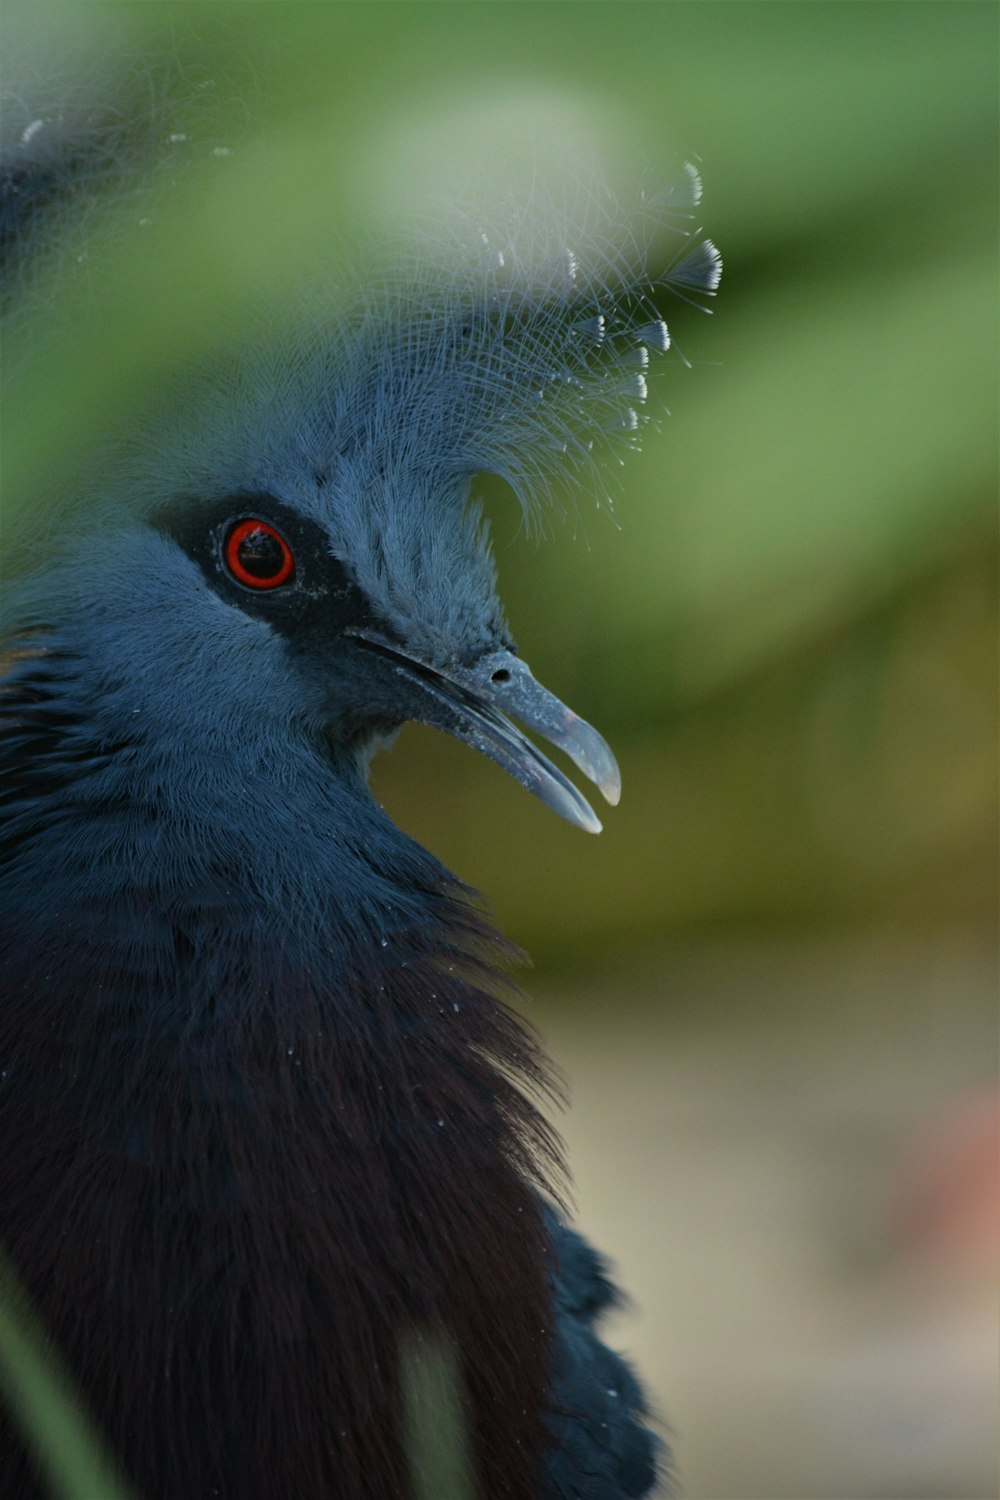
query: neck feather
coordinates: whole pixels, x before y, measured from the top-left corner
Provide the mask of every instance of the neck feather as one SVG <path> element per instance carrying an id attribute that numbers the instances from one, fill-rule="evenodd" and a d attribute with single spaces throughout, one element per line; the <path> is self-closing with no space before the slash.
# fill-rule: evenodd
<path id="1" fill-rule="evenodd" d="M 193 789 L 146 749 L 141 734 L 95 736 L 76 709 L 69 662 L 34 654 L 10 674 L 1 724 L 9 790 L 1 941 L 7 998 L 0 1014 L 4 1154 L 0 1168 L 0 1235 L 132 1479 L 151 1493 L 183 1493 L 192 1473 L 242 1495 L 408 1494 L 398 1352 L 426 1333 L 455 1343 L 482 1495 L 534 1496 L 546 1443 L 544 1415 L 552 1321 L 547 1242 L 536 1190 L 558 1175 L 558 1147 L 531 1098 L 549 1082 L 534 1038 L 512 1011 L 503 972 L 513 956 L 470 895 L 384 818 L 354 771 L 301 746 L 279 771 L 236 749 L 212 784 Z M 130 1401 L 115 1398 L 121 1369 L 130 1368 Z M 93 1286 L 112 1288 L 100 1311 L 87 1299 Z"/>

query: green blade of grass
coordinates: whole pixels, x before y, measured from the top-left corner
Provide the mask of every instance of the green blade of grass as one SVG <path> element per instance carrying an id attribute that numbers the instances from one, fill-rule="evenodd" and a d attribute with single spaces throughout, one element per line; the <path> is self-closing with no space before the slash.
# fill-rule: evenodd
<path id="1" fill-rule="evenodd" d="M 9 1405 L 53 1495 L 60 1500 L 129 1500 L 129 1493 L 86 1416 L 66 1374 L 48 1346 L 7 1261 L 0 1256 L 0 1390 Z"/>

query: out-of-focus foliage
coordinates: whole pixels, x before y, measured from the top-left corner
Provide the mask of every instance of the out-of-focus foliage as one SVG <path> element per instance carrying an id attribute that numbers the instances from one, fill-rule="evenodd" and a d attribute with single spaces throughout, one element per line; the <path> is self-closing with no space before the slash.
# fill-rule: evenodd
<path id="1" fill-rule="evenodd" d="M 507 497 L 492 496 L 503 586 L 517 640 L 541 677 L 612 736 L 624 764 L 625 798 L 597 848 L 560 827 L 468 751 L 416 730 L 376 769 L 379 789 L 405 824 L 496 900 L 505 922 L 543 956 L 608 939 L 640 940 L 708 920 L 886 915 L 982 917 L 991 902 L 994 807 L 996 10 L 986 3 L 850 5 L 7 5 L 4 29 L 30 98 L 31 68 L 84 78 L 93 95 L 132 68 L 134 109 L 141 113 L 144 59 L 173 56 L 171 88 L 158 96 L 156 129 L 165 140 L 195 112 L 197 151 L 182 158 L 162 214 L 126 201 L 121 220 L 13 335 L 7 352 L 25 372 L 5 402 L 8 505 L 37 505 L 50 484 L 66 484 L 169 373 L 227 347 L 253 316 L 294 296 L 303 268 L 349 255 L 391 218 L 407 176 L 406 143 L 429 179 L 446 181 L 447 156 L 469 163 L 521 118 L 545 155 L 547 119 L 600 143 L 630 181 L 669 176 L 680 156 L 699 155 L 706 181 L 705 224 L 724 252 L 726 274 L 713 321 L 669 299 L 663 306 L 693 369 L 676 362 L 657 384 L 673 411 L 622 472 L 615 528 L 588 500 L 552 546 L 525 543 Z"/>
<path id="2" fill-rule="evenodd" d="M 400 1349 L 400 1358 L 407 1447 L 414 1500 L 438 1500 L 445 1495 L 451 1500 L 475 1500 L 466 1427 L 463 1416 L 460 1360 L 455 1348 L 435 1334 L 413 1330 Z"/>
<path id="3" fill-rule="evenodd" d="M 33 1452 L 54 1500 L 130 1500 L 96 1433 L 90 1428 L 78 1400 L 58 1362 L 58 1354 L 46 1347 L 32 1313 L 27 1307 L 4 1255 L 0 1250 L 0 1392 L 5 1408 L 13 1412 Z"/>
<path id="4" fill-rule="evenodd" d="M 550 969 L 592 969 L 594 1006 L 562 982 L 547 1018 L 581 1088 L 573 1153 L 588 1224 L 618 1257 L 645 1316 L 631 1340 L 677 1428 L 689 1494 L 954 1493 L 960 1461 L 929 1468 L 945 1387 L 969 1391 L 903 1302 L 898 1347 L 867 1343 L 886 1290 L 912 1280 L 885 1237 L 894 1157 L 914 1122 L 988 1079 L 992 958 L 983 956 L 996 905 L 997 9 L 989 0 L 814 3 L 46 4 L 3 7 L 4 78 L 32 118 L 71 83 L 82 112 L 110 99 L 109 140 L 139 135 L 150 160 L 167 165 L 154 201 L 121 182 L 113 223 L 96 224 L 34 291 L 5 345 L 4 535 L 98 464 L 100 449 L 197 362 L 224 357 L 258 316 L 300 300 L 304 274 L 320 316 L 342 265 L 397 228 L 422 194 L 567 145 L 596 158 L 625 203 L 697 157 L 705 180 L 704 221 L 727 267 L 712 320 L 667 296 L 662 308 L 686 357 L 658 373 L 653 398 L 672 408 L 619 475 L 615 519 L 569 492 L 551 544 L 526 541 L 509 495 L 484 481 L 513 632 L 540 679 L 608 734 L 622 761 L 625 795 L 596 842 L 561 824 L 480 756 L 428 730 L 409 728 L 375 768 L 376 787 L 397 819 L 496 903 L 504 927 Z M 430 1360 L 412 1388 L 415 1444 L 449 1377 Z M 910 1404 L 905 1375 L 920 1365 L 940 1382 Z M 686 980 L 681 949 L 708 929 L 711 939 Z M 795 924 L 803 941 L 785 952 L 774 934 Z"/>

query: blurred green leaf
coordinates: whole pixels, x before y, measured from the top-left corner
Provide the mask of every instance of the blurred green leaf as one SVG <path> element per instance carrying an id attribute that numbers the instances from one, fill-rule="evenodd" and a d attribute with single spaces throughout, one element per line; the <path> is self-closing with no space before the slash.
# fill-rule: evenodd
<path id="1" fill-rule="evenodd" d="M 38 1465 L 57 1500 L 128 1500 L 128 1494 L 56 1360 L 46 1345 L 5 1258 L 0 1257 L 0 1390 L 18 1418 L 23 1431 L 35 1453 Z"/>
<path id="2" fill-rule="evenodd" d="M 400 1344 L 400 1363 L 407 1453 L 415 1500 L 475 1500 L 469 1446 L 469 1437 L 462 1396 L 462 1377 L 457 1347 L 443 1332 L 413 1330 Z"/>
<path id="3" fill-rule="evenodd" d="M 692 368 L 668 362 L 652 389 L 673 411 L 620 472 L 616 530 L 588 497 L 567 491 L 558 545 L 526 546 L 509 496 L 490 492 L 503 591 L 516 637 L 540 677 L 613 736 L 625 762 L 625 799 L 598 845 L 584 844 L 462 749 L 414 730 L 375 774 L 396 815 L 472 880 L 492 891 L 517 934 L 545 952 L 697 922 L 893 908 L 922 870 L 924 908 L 936 892 L 976 913 L 995 796 L 982 772 L 994 739 L 995 588 L 984 582 L 960 632 L 943 626 L 970 580 L 994 577 L 996 468 L 997 13 L 980 2 L 760 4 L 135 5 L 7 6 L 21 33 L 44 32 L 43 51 L 78 69 L 173 55 L 162 119 L 193 116 L 192 145 L 142 230 L 128 206 L 94 238 L 85 273 L 65 273 L 8 344 L 8 363 L 26 369 L 4 404 L 6 516 L 67 484 L 192 362 L 227 358 L 259 315 L 283 310 L 312 284 L 321 318 L 343 269 L 392 225 L 406 177 L 446 182 L 456 162 L 498 146 L 477 134 L 488 120 L 513 151 L 518 116 L 548 150 L 547 125 L 607 144 L 623 181 L 662 182 L 685 155 L 702 158 L 705 226 L 722 247 L 727 272 L 711 321 L 666 296 L 663 309 Z M 847 842 L 825 834 L 838 775 L 855 800 Z M 931 727 L 956 712 L 965 736 L 959 797 L 952 749 Z M 817 769 L 815 723 L 843 754 Z M 955 708 L 950 694 L 971 662 L 975 681 Z M 881 827 L 884 857 L 875 859 L 865 827 Z M 920 711 L 900 718 L 905 691 Z"/>

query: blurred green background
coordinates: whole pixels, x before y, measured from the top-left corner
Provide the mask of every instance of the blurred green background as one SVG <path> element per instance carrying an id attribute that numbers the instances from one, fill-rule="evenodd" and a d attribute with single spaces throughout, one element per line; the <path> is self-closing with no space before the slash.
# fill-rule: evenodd
<path id="1" fill-rule="evenodd" d="M 493 901 L 504 928 L 534 956 L 530 1009 L 573 1085 L 576 1107 L 566 1123 L 585 1227 L 617 1260 L 640 1311 L 613 1332 L 636 1355 L 673 1426 L 686 1493 L 706 1497 L 995 1495 L 998 1206 L 989 1148 L 996 1094 L 997 737 L 997 8 L 991 3 L 536 4 L 6 5 L 3 20 L 25 74 L 85 77 L 95 100 L 113 82 L 124 118 L 145 108 L 141 58 L 175 58 L 156 121 L 164 138 L 195 109 L 194 142 L 142 241 L 119 225 L 80 273 L 60 269 L 11 343 L 26 371 L 5 403 L 10 515 L 73 479 L 158 382 L 190 356 L 214 356 L 260 309 L 287 301 L 300 270 L 335 243 L 348 254 L 395 212 L 408 156 L 427 140 L 427 174 L 446 183 L 450 157 L 488 161 L 518 118 L 544 158 L 547 125 L 655 183 L 695 154 L 705 177 L 704 222 L 725 260 L 713 319 L 668 298 L 663 310 L 693 368 L 674 361 L 653 385 L 670 410 L 623 469 L 612 522 L 590 504 L 539 546 L 525 538 L 512 501 L 485 481 L 512 630 L 538 677 L 607 735 L 622 762 L 625 795 L 597 841 L 581 837 L 461 745 L 413 727 L 375 768 L 376 789 L 398 821 Z"/>

